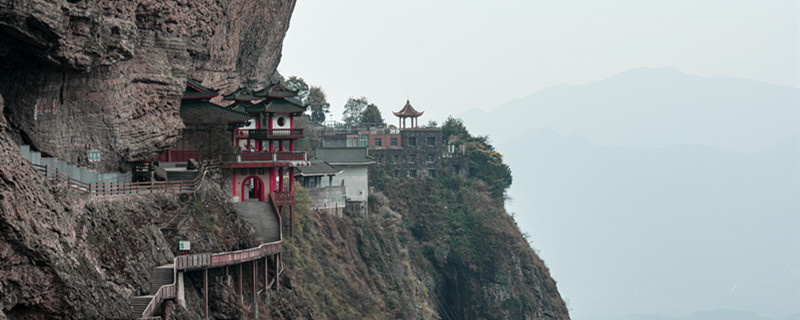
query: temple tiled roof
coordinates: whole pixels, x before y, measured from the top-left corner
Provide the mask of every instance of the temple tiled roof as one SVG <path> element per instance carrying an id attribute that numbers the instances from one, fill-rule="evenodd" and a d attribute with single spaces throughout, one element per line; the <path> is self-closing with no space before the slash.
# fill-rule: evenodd
<path id="1" fill-rule="evenodd" d="M 343 165 L 367 165 L 375 163 L 374 158 L 368 155 L 367 147 L 361 148 L 316 148 L 316 160 L 323 160 L 334 166 Z"/>
<path id="2" fill-rule="evenodd" d="M 401 110 L 397 112 L 393 112 L 395 116 L 402 117 L 417 117 L 421 116 L 424 112 L 419 112 L 414 109 L 411 105 L 409 100 L 408 99 L 405 105 Z"/>
<path id="3" fill-rule="evenodd" d="M 333 175 L 338 174 L 342 172 L 342 170 L 333 167 L 326 162 L 322 160 L 313 160 L 310 162 L 310 166 L 302 167 L 298 167 L 299 175 L 304 176 L 314 176 Z"/>
<path id="4" fill-rule="evenodd" d="M 238 112 L 251 114 L 261 112 L 265 111 L 264 110 L 263 102 L 257 103 L 254 104 L 247 100 L 237 100 L 232 104 L 226 107 L 229 109 Z"/>
<path id="5" fill-rule="evenodd" d="M 263 102 L 259 104 L 265 104 L 263 111 L 267 112 L 278 113 L 301 113 L 305 112 L 306 108 L 298 99 L 292 98 L 287 98 L 283 99 L 272 99 L 268 102 Z"/>
<path id="6" fill-rule="evenodd" d="M 209 123 L 221 121 L 226 123 L 245 122 L 252 118 L 249 114 L 232 110 L 206 101 L 190 101 L 182 102 L 180 109 L 180 115 L 184 123 L 200 124 L 201 123 Z"/>
<path id="7" fill-rule="evenodd" d="M 287 85 L 281 82 L 271 84 L 264 88 L 254 93 L 256 97 L 283 98 L 296 97 L 299 93 L 295 90 L 289 89 Z"/>
<path id="8" fill-rule="evenodd" d="M 219 95 L 218 91 L 201 85 L 199 81 L 191 78 L 186 80 L 186 88 L 183 97 L 184 100 L 205 99 L 210 99 Z"/>
<path id="9" fill-rule="evenodd" d="M 223 97 L 224 100 L 250 101 L 262 100 L 264 97 L 258 97 L 254 95 L 254 91 L 248 88 L 241 87 L 235 91 L 228 94 L 224 94 Z"/>

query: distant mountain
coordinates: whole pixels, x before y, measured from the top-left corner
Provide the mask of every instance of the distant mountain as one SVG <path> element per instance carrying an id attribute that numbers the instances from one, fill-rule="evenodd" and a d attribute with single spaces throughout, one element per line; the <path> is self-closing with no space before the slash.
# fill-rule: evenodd
<path id="1" fill-rule="evenodd" d="M 498 147 L 513 170 L 514 183 L 509 192 L 512 210 L 522 230 L 529 233 L 533 247 L 540 250 L 576 320 L 583 314 L 688 314 L 701 310 L 733 308 L 780 316 L 800 311 L 800 203 L 798 135 L 787 137 L 760 151 L 753 153 L 727 151 L 700 145 L 683 145 L 664 148 L 600 147 L 579 136 L 566 137 L 546 128 L 530 131 Z"/>
<path id="2" fill-rule="evenodd" d="M 522 230 L 529 233 L 534 248 L 540 250 L 575 318 L 590 314 L 657 314 L 676 315 L 723 308 L 746 310 L 775 317 L 800 311 L 800 130 L 800 89 L 726 77 L 702 77 L 684 74 L 673 68 L 636 68 L 602 80 L 580 85 L 555 86 L 503 104 L 489 112 L 474 110 L 460 116 L 473 134 L 488 135 L 512 169 L 514 182 L 508 193 L 512 200 L 507 209 L 514 213 Z"/>
<path id="3" fill-rule="evenodd" d="M 494 142 L 503 143 L 533 128 L 549 128 L 562 135 L 578 135 L 597 145 L 637 147 L 663 147 L 685 144 L 701 144 L 727 150 L 754 151 L 772 144 L 785 137 L 799 132 L 797 123 L 800 109 L 800 89 L 747 80 L 724 77 L 702 77 L 685 74 L 673 68 L 636 68 L 602 80 L 580 85 L 560 85 L 542 90 L 525 97 L 509 101 L 490 112 L 472 110 L 460 115 L 471 130 L 483 135 L 489 134 Z"/>

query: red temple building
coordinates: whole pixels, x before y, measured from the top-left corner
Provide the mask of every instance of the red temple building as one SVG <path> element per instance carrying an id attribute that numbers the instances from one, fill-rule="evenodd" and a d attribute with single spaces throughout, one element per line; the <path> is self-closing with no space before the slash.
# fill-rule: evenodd
<path id="1" fill-rule="evenodd" d="M 306 109 L 299 100 L 295 99 L 297 92 L 291 90 L 281 83 L 274 83 L 258 91 L 242 88 L 223 96 L 223 101 L 234 101 L 231 105 L 224 107 L 209 101 L 220 94 L 216 91 L 202 86 L 196 81 L 187 80 L 187 87 L 181 106 L 180 113 L 186 127 L 182 138 L 175 147 L 166 151 L 156 160 L 164 162 L 185 162 L 190 159 L 201 160 L 219 159 L 225 181 L 223 187 L 231 190 L 231 198 L 234 203 L 248 201 L 272 202 L 282 215 L 287 208 L 291 217 L 290 226 L 293 222 L 294 204 L 294 184 L 295 168 L 310 165 L 307 152 L 295 151 L 296 140 L 303 137 L 303 130 L 295 127 L 295 119 L 303 114 Z M 214 132 L 214 124 L 224 126 L 223 132 L 228 138 L 217 139 L 219 132 Z"/>

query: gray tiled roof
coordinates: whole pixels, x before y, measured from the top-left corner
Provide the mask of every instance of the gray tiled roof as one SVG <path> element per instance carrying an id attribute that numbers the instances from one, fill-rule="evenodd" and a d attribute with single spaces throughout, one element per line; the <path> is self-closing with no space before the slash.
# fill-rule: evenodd
<path id="1" fill-rule="evenodd" d="M 334 175 L 343 172 L 339 169 L 337 169 L 322 160 L 312 160 L 310 166 L 304 167 L 298 167 L 300 175 L 305 176 Z"/>
<path id="2" fill-rule="evenodd" d="M 366 147 L 361 148 L 316 148 L 316 159 L 323 160 L 332 165 L 366 165 L 375 163 L 374 159 L 368 155 L 368 151 Z"/>
<path id="3" fill-rule="evenodd" d="M 207 123 L 220 121 L 229 122 L 242 122 L 250 120 L 251 116 L 246 113 L 239 112 L 225 108 L 210 102 L 202 101 L 193 102 L 185 101 L 181 104 L 180 111 L 180 115 L 184 123 Z"/>

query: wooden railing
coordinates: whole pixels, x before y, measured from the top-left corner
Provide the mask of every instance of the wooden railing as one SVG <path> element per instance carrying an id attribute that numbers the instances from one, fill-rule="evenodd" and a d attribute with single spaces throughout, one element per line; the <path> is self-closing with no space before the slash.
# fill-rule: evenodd
<path id="1" fill-rule="evenodd" d="M 268 243 L 264 243 L 256 247 L 241 250 L 217 253 L 204 253 L 179 256 L 175 258 L 175 269 L 178 271 L 187 271 L 200 270 L 210 268 L 214 268 L 237 264 L 254 260 L 282 252 L 282 242 L 281 240 Z"/>
<path id="2" fill-rule="evenodd" d="M 269 139 L 298 139 L 303 137 L 303 129 L 252 129 L 248 130 L 239 130 L 237 138 L 240 139 L 254 139 L 258 140 Z"/>
<path id="3" fill-rule="evenodd" d="M 100 196 L 144 194 L 163 193 L 169 192 L 174 193 L 192 192 L 196 190 L 202 179 L 205 168 L 198 169 L 198 175 L 192 180 L 160 181 L 136 182 L 87 183 L 71 177 L 58 169 L 43 165 L 33 164 L 34 168 L 49 179 L 60 182 L 66 183 L 70 188 L 89 193 L 91 196 Z"/>
<path id="4" fill-rule="evenodd" d="M 177 298 L 177 292 L 175 275 L 173 272 L 173 283 L 161 286 L 153 297 L 152 299 L 144 310 L 140 319 L 146 319 L 150 318 L 155 313 L 156 309 L 163 301 Z"/>

